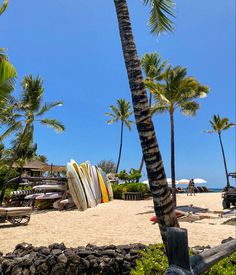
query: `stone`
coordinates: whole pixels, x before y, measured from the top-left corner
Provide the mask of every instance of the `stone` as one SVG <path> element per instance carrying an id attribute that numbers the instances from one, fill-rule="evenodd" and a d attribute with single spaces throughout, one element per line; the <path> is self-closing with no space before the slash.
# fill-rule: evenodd
<path id="1" fill-rule="evenodd" d="M 59 263 L 55 264 L 52 268 L 52 269 L 50 273 L 50 275 L 64 275 L 65 273 L 65 264 L 62 263 Z"/>
<path id="2" fill-rule="evenodd" d="M 36 269 L 35 265 L 31 265 L 29 269 L 31 274 L 32 274 L 32 275 L 36 273 Z"/>
<path id="3" fill-rule="evenodd" d="M 46 261 L 47 265 L 52 266 L 56 264 L 57 262 L 57 257 L 53 255 L 49 255 L 46 259 Z"/>
<path id="4" fill-rule="evenodd" d="M 46 256 L 50 254 L 50 249 L 46 247 L 41 247 L 39 250 L 41 254 L 47 255 Z"/>
<path id="5" fill-rule="evenodd" d="M 62 250 L 58 249 L 52 249 L 51 251 L 51 255 L 57 256 L 61 254 L 62 252 Z"/>
<path id="6" fill-rule="evenodd" d="M 63 254 L 62 254 L 58 256 L 57 259 L 58 262 L 61 262 L 66 264 L 68 260 L 67 261 L 67 257 Z"/>
<path id="7" fill-rule="evenodd" d="M 46 263 L 44 263 L 40 264 L 37 268 L 37 273 L 40 274 L 48 274 L 49 272 L 48 271 L 48 267 Z"/>

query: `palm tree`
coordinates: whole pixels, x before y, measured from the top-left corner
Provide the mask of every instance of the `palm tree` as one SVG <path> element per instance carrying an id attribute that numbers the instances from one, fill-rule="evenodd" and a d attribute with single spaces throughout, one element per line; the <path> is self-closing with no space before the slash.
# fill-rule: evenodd
<path id="1" fill-rule="evenodd" d="M 224 165 L 225 170 L 226 180 L 227 185 L 226 186 L 228 189 L 230 186 L 229 177 L 228 173 L 226 159 L 223 144 L 221 135 L 223 131 L 235 126 L 235 124 L 234 123 L 230 123 L 228 118 L 222 118 L 218 115 L 214 115 L 212 119 L 212 120 L 209 121 L 211 125 L 212 129 L 210 130 L 205 131 L 205 132 L 210 133 L 217 133 L 219 138 L 222 153 Z"/>
<path id="2" fill-rule="evenodd" d="M 110 106 L 111 113 L 105 113 L 106 115 L 111 117 L 111 119 L 106 122 L 109 124 L 111 124 L 121 121 L 120 143 L 118 158 L 117 164 L 116 167 L 116 173 L 118 173 L 118 170 L 120 162 L 122 149 L 123 141 L 123 131 L 124 125 L 127 126 L 128 129 L 131 130 L 131 125 L 132 121 L 128 119 L 132 114 L 131 110 L 130 109 L 130 103 L 128 102 L 124 99 L 118 99 L 117 102 L 117 107 L 113 105 Z"/>
<path id="3" fill-rule="evenodd" d="M 4 0 L 3 4 L 0 6 L 0 15 L 4 12 L 8 5 L 8 0 Z"/>
<path id="4" fill-rule="evenodd" d="M 114 0 L 116 11 L 122 47 L 131 92 L 134 111 L 135 119 L 140 140 L 150 186 L 153 197 L 154 209 L 157 216 L 160 230 L 163 241 L 166 245 L 167 237 L 166 235 L 167 227 L 178 227 L 179 225 L 175 214 L 170 189 L 169 191 L 161 155 L 158 145 L 152 120 L 148 104 L 148 99 L 144 83 L 140 64 L 132 31 L 127 2 L 126 0 Z M 150 22 L 153 32 L 158 34 L 163 31 L 168 31 L 172 30 L 172 23 L 168 18 L 168 16 L 173 14 L 171 7 L 173 3 L 171 0 L 156 1 L 152 0 L 144 0 L 144 4 L 151 4 L 152 16 Z"/>
<path id="5" fill-rule="evenodd" d="M 164 83 L 155 82 L 150 80 L 145 81 L 146 86 L 153 92 L 156 103 L 157 104 L 153 106 L 152 111 L 154 113 L 161 113 L 168 112 L 170 116 L 171 138 L 171 168 L 172 186 L 173 202 L 176 207 L 176 188 L 175 181 L 176 183 L 175 172 L 175 142 L 174 135 L 175 137 L 174 124 L 174 113 L 176 109 L 180 109 L 183 114 L 189 116 L 195 116 L 197 111 L 200 107 L 199 103 L 195 101 L 195 99 L 206 96 L 209 90 L 207 86 L 201 85 L 195 78 L 191 77 L 187 77 L 187 69 L 179 66 L 172 68 L 169 66 L 163 74 L 163 79 Z"/>
<path id="6" fill-rule="evenodd" d="M 153 81 L 155 80 L 158 81 L 162 80 L 162 74 L 167 62 L 166 60 L 162 62 L 161 59 L 161 57 L 157 54 L 159 53 L 150 53 L 152 54 L 145 53 L 141 59 L 141 65 L 144 72 L 146 76 L 146 80 Z M 143 155 L 140 163 L 139 172 L 141 173 L 143 167 L 144 161 Z M 152 102 L 152 92 L 150 89 L 149 100 L 149 108 L 151 108 Z"/>
<path id="7" fill-rule="evenodd" d="M 65 129 L 63 124 L 55 119 L 42 118 L 43 115 L 53 108 L 57 106 L 61 106 L 63 102 L 59 102 L 47 103 L 43 104 L 42 99 L 44 90 L 43 85 L 43 80 L 39 77 L 34 78 L 30 75 L 24 78 L 21 84 L 23 91 L 22 91 L 20 100 L 15 104 L 18 112 L 17 114 L 14 114 L 14 121 L 8 129 L 1 135 L 0 139 L 2 140 L 11 134 L 15 131 L 21 131 L 20 137 L 17 144 L 14 149 L 14 154 L 13 154 L 9 164 L 9 172 L 6 176 L 6 182 L 8 180 L 10 173 L 12 167 L 17 158 L 17 155 L 21 147 L 22 143 L 24 143 L 31 130 L 32 132 L 32 139 L 33 141 L 34 123 L 38 122 L 43 125 L 45 125 L 54 129 L 58 132 L 62 132 Z M 5 191 L 6 184 L 5 184 L 2 190 L 0 199 L 0 203 L 2 203 Z"/>

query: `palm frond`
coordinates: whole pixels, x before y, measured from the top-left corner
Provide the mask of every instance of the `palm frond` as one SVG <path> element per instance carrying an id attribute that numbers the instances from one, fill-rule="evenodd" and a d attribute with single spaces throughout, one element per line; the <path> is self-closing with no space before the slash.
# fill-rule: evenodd
<path id="1" fill-rule="evenodd" d="M 64 131 L 65 129 L 64 125 L 62 123 L 55 119 L 42 119 L 41 121 L 40 119 L 40 123 L 54 129 L 55 131 L 59 133 Z"/>
<path id="2" fill-rule="evenodd" d="M 58 101 L 58 102 L 49 103 L 45 103 L 42 107 L 40 111 L 35 115 L 37 116 L 41 116 L 53 108 L 57 106 L 62 106 L 63 102 L 62 101 Z"/>
<path id="3" fill-rule="evenodd" d="M 21 122 L 17 122 L 19 121 L 16 122 L 7 129 L 0 137 L 0 142 L 4 141 L 3 140 L 14 132 L 20 129 L 22 126 Z"/>
<path id="4" fill-rule="evenodd" d="M 151 9 L 149 21 L 149 25 L 153 34 L 157 34 L 158 35 L 164 31 L 169 32 L 173 32 L 174 28 L 174 24 L 172 20 L 169 18 L 175 18 L 174 8 L 175 6 L 174 2 L 171 0 L 143 0 L 145 5 L 150 5 Z"/>
<path id="5" fill-rule="evenodd" d="M 153 105 L 150 109 L 151 116 L 153 116 L 155 114 L 162 114 L 168 111 L 169 109 L 170 108 L 166 105 L 160 105 L 157 104 Z"/>
<path id="6" fill-rule="evenodd" d="M 6 9 L 8 5 L 8 0 L 4 0 L 3 4 L 2 5 L 1 7 L 0 5 L 0 15 L 3 14 L 3 13 Z"/>
<path id="7" fill-rule="evenodd" d="M 186 102 L 181 104 L 180 107 L 182 113 L 187 116 L 195 116 L 200 107 L 199 103 L 194 101 L 190 101 L 192 102 Z"/>

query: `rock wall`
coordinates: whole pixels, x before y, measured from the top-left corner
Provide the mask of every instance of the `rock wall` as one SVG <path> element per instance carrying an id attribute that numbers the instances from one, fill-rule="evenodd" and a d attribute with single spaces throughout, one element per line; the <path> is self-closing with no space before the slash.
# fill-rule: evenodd
<path id="1" fill-rule="evenodd" d="M 116 246 L 112 245 L 99 247 L 89 244 L 85 247 L 71 248 L 66 248 L 64 244 L 53 244 L 48 247 L 34 247 L 30 244 L 22 243 L 17 245 L 14 251 L 5 255 L 0 252 L 0 274 L 3 275 L 11 274 L 18 275 L 40 274 L 42 275 L 51 274 L 55 275 L 70 274 L 92 275 L 97 274 L 129 274 L 132 267 L 134 267 L 136 259 L 140 258 L 139 250 L 143 250 L 147 247 L 141 244 L 127 245 L 120 245 Z"/>

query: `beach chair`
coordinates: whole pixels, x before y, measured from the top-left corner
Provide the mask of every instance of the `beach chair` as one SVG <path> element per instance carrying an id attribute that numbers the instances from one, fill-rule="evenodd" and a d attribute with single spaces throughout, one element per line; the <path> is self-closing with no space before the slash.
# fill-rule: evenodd
<path id="1" fill-rule="evenodd" d="M 32 212 L 32 208 L 30 207 L 0 207 L 0 223 L 3 223 L 7 221 L 15 225 L 26 225 L 28 224 L 30 220 L 30 216 Z"/>

